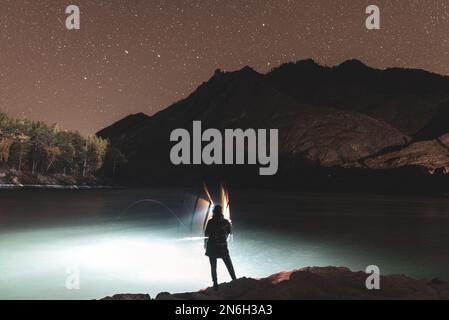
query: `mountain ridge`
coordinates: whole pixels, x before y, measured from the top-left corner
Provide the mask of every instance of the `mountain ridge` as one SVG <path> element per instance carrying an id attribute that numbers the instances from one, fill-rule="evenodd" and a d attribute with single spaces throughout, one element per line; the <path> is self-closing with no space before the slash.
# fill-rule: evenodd
<path id="1" fill-rule="evenodd" d="M 227 72 L 217 69 L 210 79 L 199 86 L 192 94 L 150 117 L 140 114 L 125 118 L 99 132 L 99 136 L 107 138 L 129 158 L 130 162 L 122 176 L 131 179 L 146 177 L 154 182 L 161 181 L 162 176 L 183 175 L 184 178 L 209 175 L 226 176 L 239 175 L 251 180 L 254 170 L 227 169 L 215 166 L 198 168 L 186 167 L 182 170 L 169 162 L 169 133 L 176 128 L 190 128 L 193 120 L 200 120 L 205 128 L 278 128 L 280 137 L 280 154 L 285 168 L 322 167 L 357 167 L 358 160 L 363 160 L 389 149 L 404 149 L 411 143 L 420 139 L 434 140 L 449 132 L 449 126 L 438 120 L 438 114 L 449 114 L 449 78 L 422 70 L 393 68 L 383 70 L 372 68 L 355 59 L 346 61 L 335 67 L 322 66 L 309 59 L 282 65 L 266 74 L 261 74 L 248 66 L 236 71 Z M 425 162 L 418 165 L 435 173 L 434 164 L 426 168 Z M 371 167 L 364 161 L 364 167 L 370 169 L 378 169 L 379 165 Z M 408 165 L 407 161 L 398 161 L 401 167 Z M 441 164 L 441 156 L 436 163 Z M 283 174 L 289 175 L 287 168 Z M 395 165 L 387 168 L 396 169 Z M 416 165 L 412 160 L 411 167 Z"/>

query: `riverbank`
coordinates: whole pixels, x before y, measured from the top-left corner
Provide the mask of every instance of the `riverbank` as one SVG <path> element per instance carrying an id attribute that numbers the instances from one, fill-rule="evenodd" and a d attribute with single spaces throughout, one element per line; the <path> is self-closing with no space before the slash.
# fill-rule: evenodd
<path id="1" fill-rule="evenodd" d="M 34 174 L 27 172 L 20 172 L 11 169 L 9 170 L 0 170 L 0 189 L 20 189 L 24 188 L 41 189 L 79 189 L 102 188 L 109 188 L 105 182 L 92 175 L 86 177 L 57 174 L 46 175 Z"/>
<path id="2" fill-rule="evenodd" d="M 380 277 L 380 290 L 368 290 L 365 285 L 368 275 L 363 272 L 354 272 L 344 267 L 309 267 L 289 272 L 282 272 L 263 279 L 240 278 L 230 283 L 221 284 L 218 293 L 211 288 L 209 288 L 194 292 L 172 294 L 168 293 L 159 293 L 154 299 L 159 300 L 310 300 L 343 300 L 422 300 L 449 300 L 449 282 L 444 282 L 437 279 L 429 280 L 418 280 L 402 275 L 386 275 Z M 106 298 L 103 300 L 148 300 L 152 298 L 147 294 L 121 294 Z"/>

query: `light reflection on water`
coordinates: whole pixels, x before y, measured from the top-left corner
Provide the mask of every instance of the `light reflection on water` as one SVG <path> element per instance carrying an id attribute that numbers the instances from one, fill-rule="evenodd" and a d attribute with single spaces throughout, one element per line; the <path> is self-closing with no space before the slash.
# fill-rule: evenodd
<path id="1" fill-rule="evenodd" d="M 200 235 L 200 229 L 191 234 L 178 226 L 173 219 L 161 219 L 162 213 L 155 207 L 140 208 L 143 213 L 156 212 L 157 216 L 142 215 L 131 220 L 116 221 L 116 217 L 133 201 L 151 196 L 171 205 L 188 224 L 193 200 L 178 196 L 167 190 L 120 190 L 112 191 L 57 192 L 53 191 L 0 191 L 2 226 L 0 237 L 0 298 L 73 299 L 90 299 L 118 293 L 149 293 L 153 296 L 162 291 L 176 292 L 195 291 L 210 285 L 209 265 L 200 240 L 188 241 L 182 238 Z M 420 278 L 449 278 L 449 257 L 446 249 L 449 239 L 448 199 L 347 195 L 324 195 L 302 194 L 293 191 L 285 192 L 245 190 L 231 194 L 232 210 L 234 214 L 235 236 L 230 248 L 238 276 L 263 277 L 281 271 L 307 266 L 347 266 L 355 270 L 362 270 L 370 264 L 377 264 L 383 273 L 403 273 Z M 65 286 L 68 268 L 77 268 L 80 273 L 80 290 L 67 290 Z M 220 263 L 219 276 L 220 281 L 230 281 L 225 269 Z"/>
<path id="2" fill-rule="evenodd" d="M 5 233 L 0 236 L 2 246 L 0 250 L 0 267 L 2 271 L 0 281 L 0 298 L 24 298 L 55 299 L 78 298 L 85 299 L 98 298 L 116 293 L 149 293 L 153 296 L 162 291 L 180 292 L 197 290 L 210 285 L 208 260 L 204 255 L 202 240 L 187 240 L 182 238 L 183 233 L 176 229 L 156 228 L 149 226 L 144 230 L 141 226 L 136 226 L 135 230 L 123 229 L 116 225 L 98 227 L 56 228 L 22 232 Z M 278 270 L 300 267 L 302 259 L 318 261 L 316 254 L 276 239 L 271 239 L 269 244 L 263 239 L 264 235 L 250 232 L 247 239 L 237 236 L 229 245 L 237 272 L 241 276 L 264 277 Z M 79 269 L 81 290 L 70 291 L 65 288 L 66 272 L 73 272 L 74 268 Z M 229 281 L 229 277 L 221 263 L 218 275 L 222 281 Z"/>

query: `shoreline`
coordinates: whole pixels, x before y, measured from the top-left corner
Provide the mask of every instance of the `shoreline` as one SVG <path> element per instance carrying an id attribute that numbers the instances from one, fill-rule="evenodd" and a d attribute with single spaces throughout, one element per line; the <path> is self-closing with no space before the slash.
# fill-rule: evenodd
<path id="1" fill-rule="evenodd" d="M 154 299 L 147 294 L 119 294 L 103 298 L 102 300 L 240 300 L 449 300 L 449 283 L 436 279 L 429 280 L 423 279 L 419 280 L 403 275 L 379 275 L 379 289 L 368 289 L 366 283 L 371 275 L 361 271 L 355 272 L 346 267 L 331 267 L 308 267 L 288 272 L 281 272 L 262 279 L 255 279 L 243 277 L 229 283 L 220 283 L 218 292 L 209 287 L 196 292 L 176 293 L 161 292 Z"/>
<path id="2" fill-rule="evenodd" d="M 122 187 L 109 186 L 97 185 L 99 186 L 91 185 L 44 185 L 46 184 L 41 185 L 37 184 L 38 185 L 24 185 L 18 184 L 20 185 L 10 184 L 0 184 L 0 190 L 14 190 L 33 189 L 46 190 L 44 189 L 53 190 L 79 190 L 110 189 L 118 189 Z"/>

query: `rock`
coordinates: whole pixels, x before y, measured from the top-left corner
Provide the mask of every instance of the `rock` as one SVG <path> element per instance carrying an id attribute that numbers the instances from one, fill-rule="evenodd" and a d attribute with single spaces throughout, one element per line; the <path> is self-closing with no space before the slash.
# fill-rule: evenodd
<path id="1" fill-rule="evenodd" d="M 307 113 L 292 114 L 274 126 L 280 128 L 280 137 L 281 152 L 294 155 L 300 155 L 316 165 L 325 167 L 340 166 L 374 154 L 388 147 L 405 145 L 410 139 L 386 123 L 362 114 L 351 112 L 345 112 L 329 109 L 324 110 L 316 109 Z"/>
<path id="2" fill-rule="evenodd" d="M 116 294 L 118 295 L 114 295 L 111 297 L 106 297 L 100 300 L 151 300 L 150 295 L 146 294 Z"/>
<path id="3" fill-rule="evenodd" d="M 168 292 L 163 292 L 159 293 L 156 297 L 156 300 L 181 300 L 177 298 Z"/>
<path id="4" fill-rule="evenodd" d="M 405 166 L 419 166 L 425 168 L 432 174 L 436 172 L 442 172 L 445 174 L 449 173 L 449 135 L 445 135 L 437 139 L 428 141 L 421 141 L 415 142 L 397 151 L 389 152 L 376 156 L 371 157 L 363 161 L 363 164 L 368 167 L 374 169 L 386 169 L 397 168 Z"/>
<path id="5" fill-rule="evenodd" d="M 436 279 L 430 280 L 416 280 L 403 275 L 391 275 L 381 276 L 380 283 L 380 290 L 368 290 L 365 285 L 367 274 L 363 272 L 353 272 L 349 269 L 344 267 L 309 267 L 289 272 L 282 272 L 263 279 L 241 278 L 231 282 L 220 284 L 218 292 L 209 287 L 196 292 L 171 294 L 167 292 L 162 292 L 156 296 L 156 300 L 301 300 L 342 299 L 361 300 L 436 300 L 440 299 L 449 300 L 449 283 Z M 107 297 L 103 300 L 150 300 L 150 296 L 146 294 L 119 294 L 112 297 Z"/>
<path id="6" fill-rule="evenodd" d="M 310 267 L 288 272 L 282 272 L 263 279 L 240 278 L 230 283 L 221 284 L 218 292 L 209 288 L 196 292 L 172 294 L 162 293 L 157 296 L 156 300 L 252 300 L 268 300 L 339 299 L 396 300 L 400 299 L 409 300 L 423 299 L 427 300 L 440 299 L 449 299 L 449 283 L 440 281 L 415 280 L 403 275 L 393 275 L 381 276 L 380 284 L 381 290 L 368 290 L 365 285 L 367 274 L 363 272 L 353 272 L 347 268 L 341 267 Z"/>
<path id="7" fill-rule="evenodd" d="M 19 171 L 12 169 L 7 170 L 0 170 L 0 188 L 7 186 L 10 187 L 57 187 L 68 188 L 80 186 L 99 186 L 101 182 L 100 179 L 93 176 L 81 177 L 58 174 L 40 175 L 42 174 L 32 174 L 26 171 Z"/>

